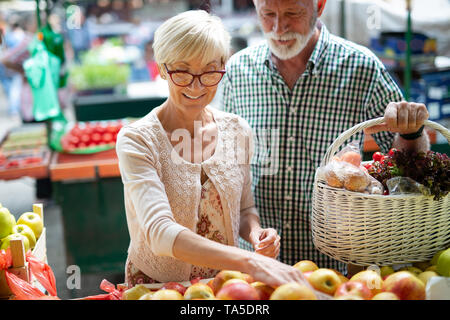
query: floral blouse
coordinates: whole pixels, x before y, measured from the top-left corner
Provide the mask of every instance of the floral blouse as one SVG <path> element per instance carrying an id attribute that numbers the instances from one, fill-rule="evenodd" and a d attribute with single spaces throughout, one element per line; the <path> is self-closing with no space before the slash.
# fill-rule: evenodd
<path id="1" fill-rule="evenodd" d="M 201 196 L 198 213 L 198 221 L 196 227 L 196 233 L 206 238 L 223 244 L 227 244 L 227 239 L 225 229 L 224 215 L 219 193 L 210 179 L 209 179 L 202 185 Z M 141 271 L 136 268 L 128 259 L 127 261 L 126 274 L 128 286 L 131 287 L 137 284 L 152 283 L 156 283 L 156 281 L 147 276 Z M 203 279 L 212 278 L 220 271 L 204 267 L 192 265 L 191 274 L 190 278 L 193 279 L 199 277 Z"/>

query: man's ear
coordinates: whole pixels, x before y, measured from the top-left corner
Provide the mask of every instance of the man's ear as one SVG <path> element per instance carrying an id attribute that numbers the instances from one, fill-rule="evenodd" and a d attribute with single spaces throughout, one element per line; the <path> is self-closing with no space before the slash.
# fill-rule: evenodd
<path id="1" fill-rule="evenodd" d="M 318 9 L 317 7 L 318 17 L 320 17 L 321 16 L 325 7 L 326 1 L 328 0 L 318 0 L 318 5 L 317 3 Z"/>

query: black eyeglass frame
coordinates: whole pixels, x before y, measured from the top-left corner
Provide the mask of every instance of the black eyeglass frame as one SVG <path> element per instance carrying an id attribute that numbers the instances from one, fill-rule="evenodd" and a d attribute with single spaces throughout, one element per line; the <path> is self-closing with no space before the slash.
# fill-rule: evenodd
<path id="1" fill-rule="evenodd" d="M 183 71 L 175 70 L 170 71 L 167 67 L 168 66 L 164 63 L 165 68 L 171 79 L 174 84 L 181 87 L 186 87 L 191 85 L 198 76 L 199 81 L 203 86 L 208 87 L 212 87 L 218 85 L 226 72 L 225 70 L 209 71 L 199 74 L 195 75 L 187 71 Z M 192 79 L 190 83 L 186 85 L 180 85 L 175 82 L 172 76 L 175 73 L 184 73 L 188 74 L 192 76 Z M 220 79 L 215 84 L 211 85 L 207 85 L 203 84 L 201 80 L 201 76 L 202 76 L 211 73 L 220 73 L 221 75 Z"/>

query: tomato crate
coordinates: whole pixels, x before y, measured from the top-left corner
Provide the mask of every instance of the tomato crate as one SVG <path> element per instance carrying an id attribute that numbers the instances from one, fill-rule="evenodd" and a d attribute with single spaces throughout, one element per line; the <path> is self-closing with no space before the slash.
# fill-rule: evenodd
<path id="1" fill-rule="evenodd" d="M 39 289 L 44 292 L 45 290 L 30 272 L 28 264 L 26 260 L 26 254 L 22 240 L 11 240 L 11 252 L 13 265 L 7 271 L 30 283 Z M 46 229 L 44 225 L 42 233 L 37 240 L 36 244 L 31 253 L 39 260 L 47 263 L 46 233 Z M 13 295 L 7 283 L 4 270 L 0 270 L 0 300 L 11 299 Z M 33 204 L 33 212 L 39 214 L 44 219 L 43 204 Z"/>

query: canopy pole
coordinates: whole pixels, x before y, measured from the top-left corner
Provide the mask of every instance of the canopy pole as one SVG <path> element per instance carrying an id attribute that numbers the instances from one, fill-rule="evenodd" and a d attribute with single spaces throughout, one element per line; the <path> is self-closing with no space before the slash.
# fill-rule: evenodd
<path id="1" fill-rule="evenodd" d="M 412 29 L 411 6 L 411 0 L 406 0 L 407 17 L 406 48 L 405 66 L 404 77 L 404 85 L 405 98 L 408 102 L 410 98 L 411 82 L 412 77 L 411 54 Z"/>

